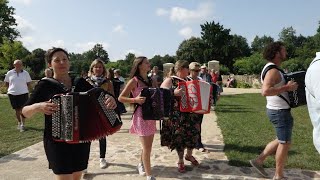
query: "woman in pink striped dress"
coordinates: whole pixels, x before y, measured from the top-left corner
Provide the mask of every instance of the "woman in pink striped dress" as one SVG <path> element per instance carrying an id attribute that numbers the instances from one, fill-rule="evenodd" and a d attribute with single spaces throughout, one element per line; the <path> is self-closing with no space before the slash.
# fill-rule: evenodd
<path id="1" fill-rule="evenodd" d="M 150 158 L 154 136 L 156 129 L 156 121 L 150 120 L 144 120 L 142 116 L 142 110 L 140 105 L 136 107 L 132 119 L 132 125 L 131 123 L 130 133 L 138 135 L 142 146 L 141 163 L 138 164 L 138 171 L 140 175 L 146 175 L 148 180 L 154 180 L 156 179 L 152 176 Z M 140 94 L 141 90 L 145 87 L 152 87 L 152 83 L 150 77 L 149 79 L 147 75 L 150 70 L 150 65 L 149 60 L 145 57 L 141 56 L 134 59 L 133 66 L 131 70 L 130 78 L 131 78 L 122 92 L 119 97 L 118 100 L 123 103 L 131 103 L 137 105 L 137 104 L 142 105 L 145 101 L 145 97 L 141 97 Z M 129 97 L 130 93 L 132 94 L 132 97 Z"/>

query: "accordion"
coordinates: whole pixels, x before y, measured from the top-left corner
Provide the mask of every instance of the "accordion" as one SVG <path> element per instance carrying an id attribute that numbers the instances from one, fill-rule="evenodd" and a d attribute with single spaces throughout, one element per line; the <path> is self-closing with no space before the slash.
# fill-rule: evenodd
<path id="1" fill-rule="evenodd" d="M 141 96 L 146 97 L 146 98 L 145 102 L 141 105 L 142 107 L 142 111 L 143 119 L 146 120 L 158 120 L 168 118 L 171 110 L 172 99 L 172 95 L 170 90 L 169 89 L 159 88 L 143 88 L 141 92 Z"/>
<path id="2" fill-rule="evenodd" d="M 204 81 L 194 80 L 190 81 L 183 81 L 178 83 L 178 87 L 182 89 L 183 91 L 180 102 L 180 111 L 183 112 L 192 112 L 200 114 L 205 114 L 210 112 L 210 102 L 212 90 L 212 86 L 208 83 Z"/>
<path id="3" fill-rule="evenodd" d="M 304 71 L 298 71 L 296 72 L 288 73 L 284 75 L 287 82 L 292 80 L 298 83 L 298 87 L 297 90 L 288 92 L 289 97 L 289 101 L 288 104 L 293 108 L 303 105 L 305 105 L 307 102 L 306 103 L 305 85 L 305 76 L 306 72 Z"/>
<path id="4" fill-rule="evenodd" d="M 61 141 L 69 143 L 77 143 L 86 142 L 101 138 L 114 133 L 118 131 L 122 127 L 122 122 L 114 110 L 110 109 L 106 109 L 104 102 L 106 93 L 102 88 L 94 88 L 86 92 L 73 92 L 65 94 L 59 94 L 52 97 L 52 102 L 59 105 L 59 109 L 52 114 L 52 136 L 55 141 Z"/>

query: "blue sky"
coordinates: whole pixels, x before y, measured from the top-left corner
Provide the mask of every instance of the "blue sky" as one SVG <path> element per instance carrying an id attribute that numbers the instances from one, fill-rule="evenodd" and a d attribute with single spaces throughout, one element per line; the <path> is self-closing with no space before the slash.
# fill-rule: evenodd
<path id="1" fill-rule="evenodd" d="M 174 55 L 180 43 L 191 36 L 200 37 L 200 24 L 213 21 L 218 22 L 226 28 L 231 29 L 231 33 L 243 36 L 248 39 L 249 46 L 256 35 L 261 36 L 266 35 L 278 39 L 278 35 L 284 27 L 293 27 L 298 35 L 309 36 L 315 34 L 320 20 L 320 0 L 315 0 L 9 0 L 9 5 L 14 7 L 19 30 L 22 36 L 20 39 L 27 48 L 31 51 L 37 48 L 47 49 L 53 46 L 65 47 L 69 52 L 81 53 L 90 49 L 97 43 L 102 44 L 109 54 L 111 60 L 123 59 L 130 52 L 140 55 L 144 55 L 150 58 L 158 54 L 164 56 L 165 54 Z"/>

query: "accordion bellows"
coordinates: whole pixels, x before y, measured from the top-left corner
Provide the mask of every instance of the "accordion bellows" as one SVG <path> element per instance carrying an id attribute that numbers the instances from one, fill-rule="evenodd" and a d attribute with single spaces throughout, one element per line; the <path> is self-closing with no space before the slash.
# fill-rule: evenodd
<path id="1" fill-rule="evenodd" d="M 171 92 L 169 89 L 159 88 L 143 88 L 141 92 L 141 96 L 146 97 L 145 103 L 142 104 L 142 111 L 143 119 L 146 120 L 158 120 L 166 118 L 168 118 L 171 109 L 172 97 Z"/>
<path id="2" fill-rule="evenodd" d="M 210 95 L 212 91 L 212 86 L 208 83 L 204 81 L 194 80 L 192 81 L 183 81 L 178 83 L 178 87 L 182 89 L 183 91 L 181 98 L 180 105 L 180 111 L 183 112 L 192 112 L 200 114 L 205 114 L 210 112 Z"/>
<path id="3" fill-rule="evenodd" d="M 52 98 L 52 102 L 59 105 L 59 110 L 52 114 L 52 136 L 55 141 L 64 141 L 68 143 L 77 143 L 86 142 L 98 139 L 114 133 L 118 131 L 122 127 L 122 122 L 114 110 L 110 109 L 106 109 L 104 102 L 106 93 L 102 88 L 94 88 L 86 92 L 75 92 L 64 94 L 60 94 L 56 95 Z"/>

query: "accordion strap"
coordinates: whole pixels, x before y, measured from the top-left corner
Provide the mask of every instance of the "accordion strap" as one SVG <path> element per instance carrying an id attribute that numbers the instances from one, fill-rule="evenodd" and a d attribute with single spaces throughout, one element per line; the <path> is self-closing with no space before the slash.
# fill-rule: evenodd
<path id="1" fill-rule="evenodd" d="M 272 69 L 276 69 L 282 73 L 282 74 L 286 74 L 285 73 L 282 69 L 278 68 L 279 67 L 273 64 L 272 64 L 268 66 L 264 69 L 264 70 L 261 75 L 261 79 L 264 80 L 265 77 L 267 72 Z M 282 98 L 291 108 L 290 103 L 283 95 L 280 94 L 276 96 L 280 96 L 278 97 Z"/>
<path id="2" fill-rule="evenodd" d="M 60 88 L 65 92 L 69 91 L 68 90 L 68 88 L 67 88 L 57 80 L 53 78 L 51 78 L 45 77 L 40 80 L 45 81 L 55 85 Z"/>

